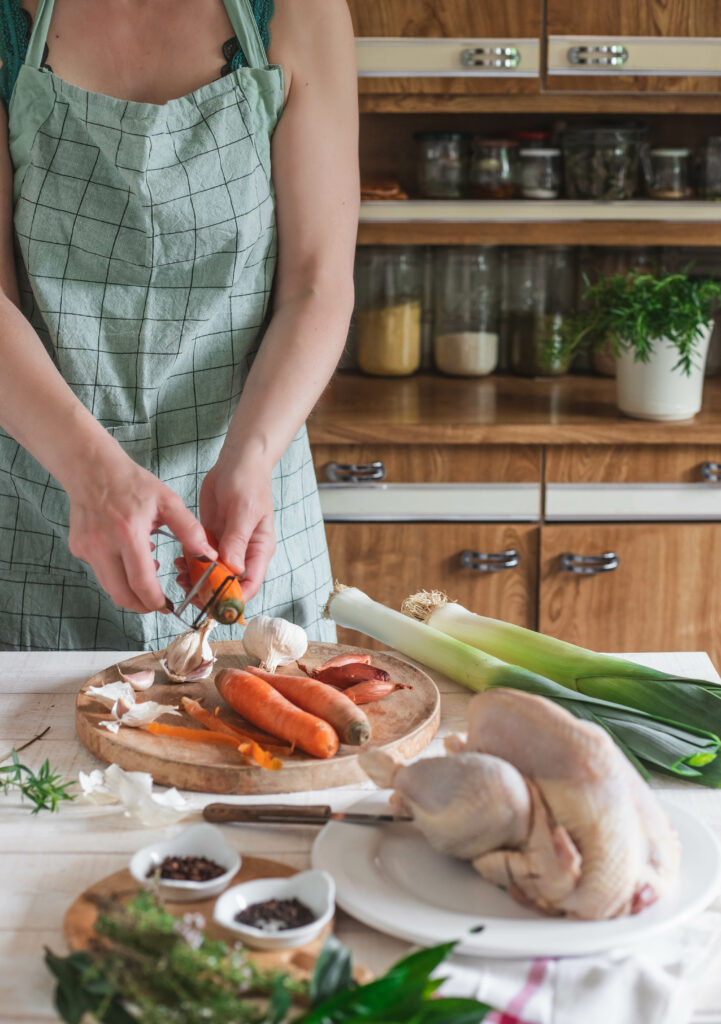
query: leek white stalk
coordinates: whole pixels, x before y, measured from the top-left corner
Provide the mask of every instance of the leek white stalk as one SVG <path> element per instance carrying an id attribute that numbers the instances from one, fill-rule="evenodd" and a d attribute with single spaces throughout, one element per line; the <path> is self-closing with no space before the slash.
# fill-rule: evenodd
<path id="1" fill-rule="evenodd" d="M 509 664 L 493 655 L 406 614 L 402 614 L 374 601 L 360 590 L 337 584 L 326 605 L 325 614 L 341 626 L 362 631 L 476 692 L 501 685 L 551 698 L 581 718 L 593 721 L 605 728 L 638 768 L 643 771 L 640 761 L 669 772 L 709 785 L 721 785 L 721 769 L 713 762 L 721 744 L 718 736 L 679 718 L 635 709 L 624 702 L 616 702 L 569 688 L 517 664 Z M 704 694 L 709 699 L 718 700 L 710 694 Z"/>
<path id="2" fill-rule="evenodd" d="M 544 676 L 573 691 L 636 709 L 684 725 L 721 734 L 721 689 L 706 681 L 671 675 L 618 657 L 597 653 L 513 624 L 479 615 L 448 599 L 444 593 L 422 591 L 406 599 L 402 606 L 403 613 L 479 650 Z"/>

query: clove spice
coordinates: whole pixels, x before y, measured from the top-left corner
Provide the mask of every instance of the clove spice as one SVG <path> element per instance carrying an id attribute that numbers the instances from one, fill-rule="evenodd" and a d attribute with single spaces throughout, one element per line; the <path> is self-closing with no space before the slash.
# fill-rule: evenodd
<path id="1" fill-rule="evenodd" d="M 202 856 L 188 856 L 182 857 L 166 856 L 160 865 L 151 865 L 145 877 L 152 878 L 158 871 L 160 879 L 200 882 L 210 881 L 225 873 L 227 869 L 210 859 Z"/>

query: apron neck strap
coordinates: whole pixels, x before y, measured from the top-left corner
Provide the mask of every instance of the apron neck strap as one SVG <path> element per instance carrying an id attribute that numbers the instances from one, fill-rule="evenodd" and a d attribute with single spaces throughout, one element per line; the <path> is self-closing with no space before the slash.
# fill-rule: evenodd
<path id="1" fill-rule="evenodd" d="M 26 52 L 25 64 L 36 69 L 41 67 L 46 42 L 54 6 L 54 0 L 39 0 L 38 6 Z"/>
<path id="2" fill-rule="evenodd" d="M 224 0 L 227 13 L 249 67 L 254 68 L 266 68 L 268 64 L 267 56 L 250 0 Z"/>

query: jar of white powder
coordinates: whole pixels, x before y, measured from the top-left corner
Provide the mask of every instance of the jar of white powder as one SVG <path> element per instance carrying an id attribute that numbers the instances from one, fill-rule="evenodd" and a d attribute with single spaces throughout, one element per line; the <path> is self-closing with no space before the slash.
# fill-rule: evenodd
<path id="1" fill-rule="evenodd" d="M 436 367 L 442 373 L 459 376 L 484 376 L 493 372 L 498 364 L 498 314 L 499 272 L 498 251 L 495 247 L 457 246 L 436 249 L 434 258 L 435 308 L 434 331 L 434 359 Z"/>

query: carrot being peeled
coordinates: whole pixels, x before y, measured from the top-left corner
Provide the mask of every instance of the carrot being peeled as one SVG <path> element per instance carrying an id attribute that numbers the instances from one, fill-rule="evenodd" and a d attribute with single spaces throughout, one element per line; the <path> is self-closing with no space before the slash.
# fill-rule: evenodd
<path id="1" fill-rule="evenodd" d="M 237 622 L 243 624 L 244 597 L 240 581 L 234 573 L 221 562 L 216 562 L 212 571 L 195 599 L 202 607 L 211 602 L 207 613 L 222 624 L 231 624 Z M 195 586 L 207 570 L 211 563 L 207 557 L 194 555 L 183 548 L 183 554 L 188 570 L 191 586 Z M 213 534 L 206 530 L 209 543 L 217 549 L 217 541 Z"/>
<path id="2" fill-rule="evenodd" d="M 238 669 L 224 669 L 216 677 L 216 686 L 223 699 L 237 712 L 254 725 L 297 746 L 312 756 L 320 758 L 330 758 L 337 752 L 339 744 L 338 736 L 328 722 L 297 707 L 278 692 L 267 681 L 256 674 Z"/>
<path id="3" fill-rule="evenodd" d="M 342 742 L 356 746 L 366 743 L 370 738 L 371 731 L 369 722 L 365 714 L 350 700 L 344 695 L 325 683 L 316 680 L 293 675 L 271 674 L 259 668 L 249 667 L 248 671 L 266 681 L 284 697 L 304 710 L 321 718 L 330 723 L 338 734 Z"/>

